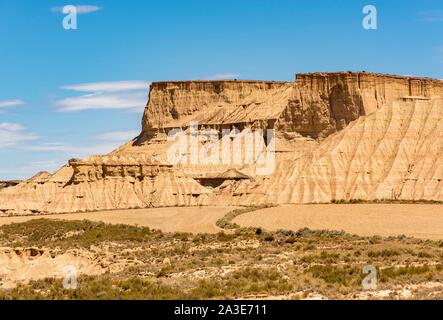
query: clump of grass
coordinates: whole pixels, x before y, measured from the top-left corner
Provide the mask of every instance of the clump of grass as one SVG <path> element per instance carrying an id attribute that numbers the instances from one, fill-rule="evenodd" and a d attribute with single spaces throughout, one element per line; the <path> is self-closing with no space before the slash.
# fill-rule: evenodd
<path id="1" fill-rule="evenodd" d="M 360 199 L 352 199 L 348 200 L 342 199 L 333 199 L 332 198 L 331 203 L 336 204 L 357 204 L 364 203 L 367 201 Z"/>
<path id="2" fill-rule="evenodd" d="M 228 242 L 233 240 L 236 236 L 237 235 L 227 234 L 222 231 L 218 233 L 217 233 L 216 237 L 217 241 L 224 242 Z"/>
<path id="3" fill-rule="evenodd" d="M 422 258 L 432 258 L 433 256 L 433 255 L 423 251 L 420 251 L 417 255 L 417 257 Z"/>
<path id="4" fill-rule="evenodd" d="M 300 260 L 303 263 L 321 262 L 324 263 L 337 263 L 337 262 L 340 258 L 340 254 L 338 253 L 328 253 L 327 251 L 323 251 L 318 255 L 314 255 L 312 254 L 303 256 Z"/>
<path id="5" fill-rule="evenodd" d="M 244 295 L 265 293 L 272 294 L 281 294 L 292 290 L 292 285 L 274 268 L 264 269 L 247 267 L 247 268 L 233 272 L 228 278 L 226 282 L 226 288 L 225 290 L 228 296 L 239 296 Z"/>
<path id="6" fill-rule="evenodd" d="M 408 277 L 430 273 L 432 271 L 430 267 L 428 265 L 425 265 L 421 266 L 407 266 L 395 267 L 391 267 L 384 269 L 379 272 L 380 276 L 380 281 L 383 282 L 387 282 L 391 279 L 395 279 L 401 277 Z"/>
<path id="7" fill-rule="evenodd" d="M 315 265 L 307 269 L 307 272 L 311 274 L 314 278 L 318 278 L 324 281 L 329 284 L 337 285 L 341 285 L 346 287 L 359 285 L 364 277 L 364 275 L 358 267 L 354 266 L 345 266 L 341 267 L 332 265 Z"/>
<path id="8" fill-rule="evenodd" d="M 348 236 L 349 237 L 354 237 L 344 232 L 346 231 L 325 230 L 312 230 L 308 228 L 303 228 L 298 230 L 295 234 L 297 237 L 310 238 L 308 237 L 329 238 L 335 238 Z"/>
<path id="9" fill-rule="evenodd" d="M 384 249 L 380 251 L 368 251 L 367 255 L 371 258 L 384 257 L 382 258 L 397 256 L 400 254 L 398 251 L 389 249 Z"/>

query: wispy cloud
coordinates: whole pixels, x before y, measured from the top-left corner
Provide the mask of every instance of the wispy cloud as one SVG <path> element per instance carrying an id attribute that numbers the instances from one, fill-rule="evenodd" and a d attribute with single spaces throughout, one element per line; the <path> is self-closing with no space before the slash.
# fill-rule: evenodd
<path id="1" fill-rule="evenodd" d="M 101 7 L 93 5 L 77 5 L 76 7 L 75 5 L 78 14 L 86 14 L 98 11 L 102 9 Z M 59 13 L 63 13 L 63 7 L 52 7 L 51 10 L 53 12 Z"/>
<path id="2" fill-rule="evenodd" d="M 236 79 L 240 77 L 240 75 L 236 73 L 219 73 L 221 74 L 216 74 L 203 78 L 206 80 L 225 80 Z"/>
<path id="3" fill-rule="evenodd" d="M 51 152 L 64 153 L 70 156 L 83 157 L 95 154 L 105 154 L 110 152 L 125 143 L 136 137 L 140 133 L 135 130 L 128 130 L 126 131 L 115 131 L 105 132 L 92 137 L 90 145 L 77 145 L 61 142 L 52 142 L 28 145 L 22 146 L 21 149 L 24 150 L 38 152 Z"/>
<path id="4" fill-rule="evenodd" d="M 60 154 L 61 153 L 65 155 L 66 159 L 73 158 L 83 158 L 92 155 L 97 155 L 109 153 L 121 145 L 119 142 L 110 142 L 94 144 L 86 145 L 76 145 L 65 143 L 52 142 L 54 143 L 44 143 L 36 145 L 28 145 L 20 147 L 20 149 L 28 151 L 39 152 L 46 152 L 44 153 L 52 152 Z"/>
<path id="5" fill-rule="evenodd" d="M 1 179 L 7 179 L 28 178 L 40 171 L 54 172 L 68 162 L 68 159 L 75 158 L 85 158 L 92 155 L 97 155 L 106 154 L 118 148 L 122 143 L 127 141 L 126 137 L 120 136 L 124 140 L 117 141 L 118 135 L 113 136 L 110 132 L 103 134 L 101 141 L 99 140 L 100 136 L 94 137 L 97 141 L 93 141 L 89 144 L 75 144 L 60 142 L 39 143 L 35 141 L 28 141 L 40 138 L 32 135 L 25 136 L 22 132 L 25 128 L 16 124 L 0 124 L 0 151 L 4 151 L 5 147 L 11 147 L 11 149 L 18 150 L 27 154 L 39 154 L 47 157 L 47 159 L 36 161 L 24 161 L 27 165 L 7 164 L 0 167 L 0 173 Z M 1 128 L 6 128 L 15 135 L 5 137 Z"/>
<path id="6" fill-rule="evenodd" d="M 138 131 L 133 130 L 129 130 L 127 131 L 119 131 L 107 132 L 96 136 L 97 139 L 105 141 L 126 142 L 136 137 L 139 133 Z"/>
<path id="7" fill-rule="evenodd" d="M 3 108 L 13 107 L 23 105 L 25 104 L 25 102 L 21 100 L 17 99 L 12 99 L 14 100 L 0 100 L 0 109 Z"/>
<path id="8" fill-rule="evenodd" d="M 131 93 L 115 94 L 93 93 L 95 94 L 90 94 L 72 98 L 68 98 L 61 100 L 56 103 L 59 107 L 58 111 L 68 112 L 99 109 L 142 109 L 146 103 L 146 93 Z"/>
<path id="9" fill-rule="evenodd" d="M 85 83 L 81 84 L 71 85 L 62 86 L 62 89 L 77 91 L 84 92 L 111 92 L 133 90 L 146 90 L 149 86 L 150 83 L 146 81 L 134 80 L 130 81 L 103 82 Z"/>
<path id="10" fill-rule="evenodd" d="M 435 23 L 438 22 L 443 22 L 443 11 L 439 10 L 434 10 L 432 11 L 424 11 L 419 13 L 419 15 L 424 21 L 429 22 Z"/>
<path id="11" fill-rule="evenodd" d="M 87 143 L 82 143 L 76 142 L 70 143 L 57 141 L 49 142 L 42 142 L 43 138 L 34 134 L 29 132 L 26 127 L 18 123 L 0 122 L 0 153 L 5 152 L 18 151 L 25 155 L 33 155 L 29 158 L 36 156 L 46 158 L 39 161 L 28 161 L 26 156 L 21 158 L 23 164 L 11 163 L 5 162 L 0 168 L 0 173 L 1 179 L 6 179 L 27 178 L 39 171 L 47 171 L 52 172 L 56 170 L 66 163 L 71 158 L 84 158 L 93 155 L 107 154 L 137 136 L 139 132 L 135 130 L 126 130 L 104 132 L 95 136 L 91 136 Z"/>
<path id="12" fill-rule="evenodd" d="M 49 160 L 31 161 L 20 164 L 15 163 L 0 167 L 0 180 L 19 179 L 27 179 L 42 171 L 54 172 L 60 168 L 66 163 L 66 159 L 51 159 Z"/>
<path id="13" fill-rule="evenodd" d="M 99 82 L 62 86 L 62 89 L 88 93 L 83 95 L 75 97 L 71 97 L 56 101 L 56 105 L 59 111 L 66 112 L 70 112 L 87 110 L 108 109 L 127 109 L 142 110 L 146 104 L 149 82 L 137 80 L 133 81 Z"/>
<path id="14" fill-rule="evenodd" d="M 0 124 L 0 148 L 8 148 L 16 146 L 23 142 L 38 139 L 38 136 L 31 133 L 27 133 L 25 127 L 17 123 L 12 123 L 4 122 Z"/>
<path id="15" fill-rule="evenodd" d="M 25 127 L 19 124 L 15 123 L 2 122 L 4 123 L 0 123 L 0 130 L 10 131 L 14 132 L 21 131 L 25 130 Z"/>

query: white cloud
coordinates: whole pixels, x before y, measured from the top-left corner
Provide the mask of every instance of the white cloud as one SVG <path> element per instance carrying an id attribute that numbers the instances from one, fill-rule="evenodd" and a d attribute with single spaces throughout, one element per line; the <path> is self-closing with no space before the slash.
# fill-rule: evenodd
<path id="1" fill-rule="evenodd" d="M 239 74 L 235 73 L 222 73 L 220 74 L 216 74 L 205 78 L 205 80 L 224 80 L 237 79 L 241 76 Z"/>
<path id="2" fill-rule="evenodd" d="M 13 144 L 8 144 L 7 146 L 26 153 L 41 153 L 50 159 L 38 161 L 31 161 L 23 165 L 7 163 L 0 168 L 1 179 L 7 179 L 28 178 L 40 171 L 54 172 L 67 163 L 70 158 L 85 158 L 92 155 L 98 155 L 110 153 L 121 145 L 121 142 L 113 141 L 103 141 L 105 142 L 92 143 L 88 145 L 76 145 L 68 143 L 59 142 L 43 143 L 37 144 L 33 143 Z M 0 151 L 2 151 L 2 131 L 0 128 Z M 19 142 L 32 139 L 14 139 Z M 19 129 L 19 127 L 12 126 L 11 129 Z M 11 126 L 1 126 L 9 128 Z M 36 139 L 39 137 L 32 137 Z"/>
<path id="3" fill-rule="evenodd" d="M 46 143 L 35 145 L 28 145 L 20 147 L 21 150 L 37 152 L 47 152 L 62 153 L 66 155 L 66 159 L 73 158 L 84 158 L 88 156 L 106 154 L 114 150 L 120 146 L 120 142 L 114 142 L 85 145 L 80 146 L 64 143 L 59 143 Z"/>
<path id="4" fill-rule="evenodd" d="M 0 100 L 0 108 L 4 108 L 13 107 L 21 105 L 25 104 L 24 103 L 24 101 L 17 99 L 13 99 L 15 100 Z"/>
<path id="5" fill-rule="evenodd" d="M 101 82 L 87 83 L 72 85 L 62 86 L 63 89 L 88 93 L 83 95 L 75 97 L 71 97 L 56 101 L 58 107 L 58 111 L 69 112 L 99 109 L 124 109 L 143 110 L 146 104 L 148 91 L 149 82 L 137 80 L 133 81 Z"/>
<path id="6" fill-rule="evenodd" d="M 93 5 L 77 5 L 76 7 L 78 15 L 79 14 L 86 14 L 101 10 L 103 8 Z M 52 7 L 51 10 L 53 12 L 59 13 L 63 13 L 63 7 Z"/>
<path id="7" fill-rule="evenodd" d="M 18 145 L 22 142 L 38 139 L 38 136 L 30 133 L 25 132 L 26 128 L 19 124 L 15 123 L 10 123 L 4 122 L 0 124 L 0 148 L 7 148 L 14 147 Z"/>
<path id="8" fill-rule="evenodd" d="M 146 103 L 146 93 L 117 94 L 113 94 L 93 93 L 95 94 L 90 94 L 72 98 L 68 98 L 61 100 L 56 103 L 59 107 L 58 111 L 68 112 L 77 111 L 100 109 L 143 109 Z"/>
<path id="9" fill-rule="evenodd" d="M 69 144 L 55 142 L 57 143 L 43 143 L 34 145 L 30 145 L 22 146 L 21 149 L 23 150 L 41 152 L 69 152 L 73 150 L 73 147 Z"/>
<path id="10" fill-rule="evenodd" d="M 150 83 L 146 81 L 133 80 L 131 81 L 126 81 L 104 82 L 86 83 L 80 84 L 63 86 L 62 89 L 77 91 L 86 92 L 114 92 L 118 91 L 139 90 L 147 90 L 150 84 Z"/>
<path id="11" fill-rule="evenodd" d="M 126 142 L 138 136 L 139 132 L 134 130 L 131 130 L 127 131 L 120 131 L 106 132 L 95 137 L 100 140 L 109 141 Z"/>
<path id="12" fill-rule="evenodd" d="M 53 159 L 49 160 L 45 160 L 25 162 L 24 164 L 9 164 L 0 168 L 0 180 L 28 179 L 36 174 L 41 171 L 54 172 L 63 166 L 67 162 L 66 159 Z"/>
<path id="13" fill-rule="evenodd" d="M 29 173 L 27 176 L 32 176 L 42 171 L 53 172 L 59 169 L 64 165 L 66 164 L 66 160 L 64 159 L 51 159 L 49 160 L 33 161 L 27 164 L 26 163 L 26 167 L 23 167 L 22 171 Z"/>
<path id="14" fill-rule="evenodd" d="M 17 132 L 18 131 L 23 131 L 25 128 L 21 125 L 16 123 L 12 123 L 2 122 L 4 123 L 0 123 L 0 130 L 11 131 Z"/>
<path id="15" fill-rule="evenodd" d="M 419 13 L 419 15 L 424 21 L 429 22 L 443 22 L 443 11 L 439 11 L 437 10 L 435 11 L 424 11 Z"/>

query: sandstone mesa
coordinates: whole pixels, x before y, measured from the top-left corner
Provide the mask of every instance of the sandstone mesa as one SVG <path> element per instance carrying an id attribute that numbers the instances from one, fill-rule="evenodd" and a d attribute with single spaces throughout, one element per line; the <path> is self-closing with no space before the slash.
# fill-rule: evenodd
<path id="1" fill-rule="evenodd" d="M 152 83 L 142 122 L 142 131 L 138 137 L 106 155 L 96 155 L 82 160 L 74 159 L 53 174 L 43 172 L 17 184 L 4 184 L 0 188 L 0 215 L 22 215 L 168 206 L 279 204 L 290 203 L 322 203 L 338 200 L 362 199 L 427 200 L 443 201 L 443 81 L 424 78 L 406 77 L 359 72 L 297 74 L 295 82 L 242 81 L 238 80 L 208 81 L 172 81 Z M 168 150 L 174 142 L 167 140 L 169 131 L 179 128 L 189 135 L 189 122 L 198 122 L 198 130 L 209 128 L 219 131 L 235 128 L 241 132 L 256 129 L 275 129 L 275 167 L 271 175 L 256 175 L 257 163 L 237 164 L 170 164 L 167 159 Z M 240 141 L 242 153 L 247 155 L 250 149 L 245 141 Z M 238 136 L 225 139 L 242 139 Z M 229 150 L 233 154 L 239 150 Z"/>

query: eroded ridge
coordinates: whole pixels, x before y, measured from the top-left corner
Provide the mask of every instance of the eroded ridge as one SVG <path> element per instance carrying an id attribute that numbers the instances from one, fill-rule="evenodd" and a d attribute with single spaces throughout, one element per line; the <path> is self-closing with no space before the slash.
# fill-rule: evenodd
<path id="1" fill-rule="evenodd" d="M 159 82 L 151 84 L 149 100 L 142 119 L 142 131 L 139 136 L 107 155 L 72 160 L 54 174 L 42 173 L 16 185 L 9 185 L 0 189 L 0 215 L 56 213 L 130 208 L 192 205 L 291 203 L 314 203 L 357 199 L 428 200 L 443 201 L 442 182 L 443 82 L 438 80 L 365 73 L 340 72 L 298 74 L 293 82 L 242 81 L 189 81 Z M 176 142 L 170 137 L 173 130 L 181 130 L 187 138 L 208 130 L 219 132 L 219 140 L 214 144 L 216 149 L 222 148 L 225 142 L 232 142 L 234 147 L 228 147 L 227 155 L 232 158 L 241 153 L 241 160 L 252 159 L 252 161 L 224 162 L 217 158 L 215 162 L 191 162 L 171 164 L 168 153 Z M 257 174 L 257 157 L 248 155 L 256 150 L 243 137 L 247 131 L 273 131 L 272 150 L 265 135 L 259 137 L 259 145 L 272 154 L 273 170 L 267 175 Z M 189 145 L 182 152 L 188 159 L 193 149 Z M 207 146 L 207 141 L 198 141 L 198 149 Z M 223 130 L 238 134 L 222 135 Z"/>

